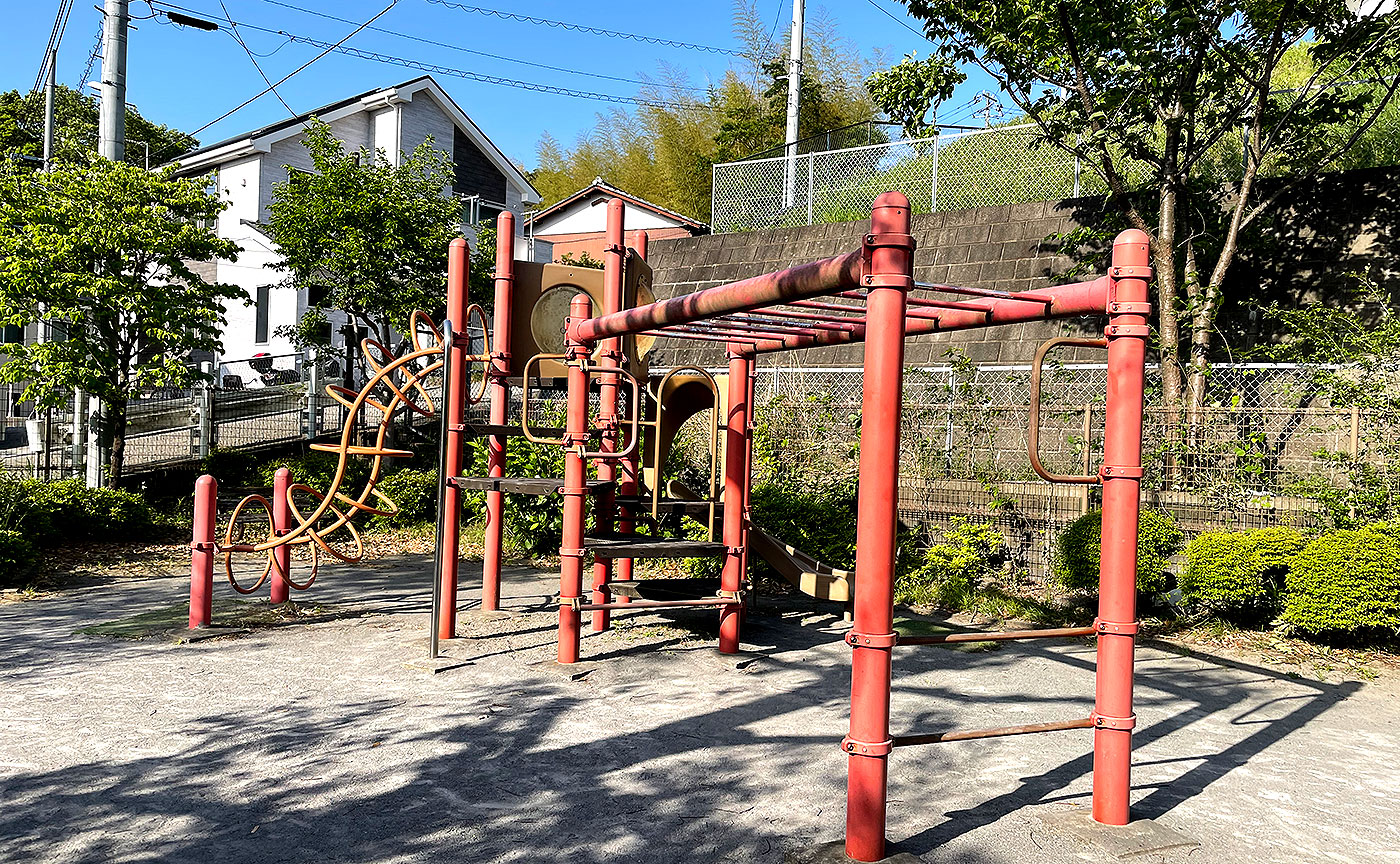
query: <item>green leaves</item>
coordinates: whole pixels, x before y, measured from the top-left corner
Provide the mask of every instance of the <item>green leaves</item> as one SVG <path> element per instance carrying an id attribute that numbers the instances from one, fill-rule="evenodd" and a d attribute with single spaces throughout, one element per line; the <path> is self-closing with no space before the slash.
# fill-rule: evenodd
<path id="1" fill-rule="evenodd" d="M 906 135 L 912 138 L 923 137 L 930 128 L 926 119 L 930 111 L 936 111 L 938 105 L 950 97 L 955 87 L 968 78 L 948 56 L 937 55 L 921 60 L 910 54 L 898 65 L 870 76 L 865 82 L 867 90 L 879 108 L 902 126 Z"/>
<path id="2" fill-rule="evenodd" d="M 440 310 L 445 304 L 447 251 L 449 242 L 461 232 L 461 204 L 449 194 L 453 170 L 450 157 L 427 141 L 395 166 L 380 151 L 347 153 L 326 124 L 313 120 L 302 140 L 316 167 L 313 174 L 290 169 L 289 181 L 274 186 L 268 227 L 285 260 L 279 265 L 296 285 L 309 287 L 319 299 L 311 314 L 337 309 L 352 315 L 384 339 L 391 329 L 405 331 L 413 309 Z"/>

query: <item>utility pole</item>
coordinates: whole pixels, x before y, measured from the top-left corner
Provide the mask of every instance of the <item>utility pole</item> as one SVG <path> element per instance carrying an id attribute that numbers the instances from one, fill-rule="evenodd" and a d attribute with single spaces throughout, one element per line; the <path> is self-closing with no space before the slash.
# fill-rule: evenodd
<path id="1" fill-rule="evenodd" d="M 99 118 L 99 156 L 110 161 L 123 161 L 125 153 L 126 73 L 129 20 L 128 0 L 104 0 L 104 19 L 102 49 L 101 96 Z M 108 454 L 104 442 L 101 400 L 91 398 L 87 407 L 91 420 L 89 425 L 86 472 L 87 485 L 94 488 L 103 485 Z M 75 402 L 75 409 L 83 400 L 79 397 Z"/>
<path id="2" fill-rule="evenodd" d="M 45 89 L 45 114 L 43 148 L 43 169 L 46 173 L 51 170 L 55 129 L 55 104 L 57 48 L 49 50 L 47 64 L 48 68 L 47 81 Z"/>
<path id="3" fill-rule="evenodd" d="M 803 57 L 804 25 L 803 21 L 805 0 L 793 0 L 793 18 L 788 66 L 788 90 L 785 139 L 785 164 L 783 198 L 784 210 L 795 206 L 798 131 L 799 127 L 800 85 Z"/>

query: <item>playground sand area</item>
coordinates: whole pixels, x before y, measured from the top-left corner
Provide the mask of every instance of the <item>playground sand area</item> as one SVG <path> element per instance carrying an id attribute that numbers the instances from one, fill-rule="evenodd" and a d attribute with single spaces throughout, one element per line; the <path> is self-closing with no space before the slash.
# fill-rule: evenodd
<path id="1" fill-rule="evenodd" d="M 226 583 L 216 587 L 216 614 L 244 624 L 203 640 L 177 642 L 166 632 L 189 590 L 178 569 L 157 567 L 0 606 L 0 861 L 443 862 L 804 862 L 843 833 L 846 757 L 836 748 L 847 727 L 850 651 L 839 609 L 801 596 L 762 598 L 746 624 L 741 655 L 718 654 L 713 610 L 621 614 L 611 633 L 587 635 L 576 667 L 554 664 L 556 573 L 524 567 L 506 570 L 504 603 L 517 614 L 490 617 L 472 611 L 480 565 L 465 563 L 460 638 L 443 643 L 444 660 L 427 664 L 429 560 L 415 554 L 354 567 L 329 565 L 292 614 L 238 606 Z M 1090 733 L 1084 730 L 901 749 L 890 760 L 889 836 L 908 860 L 970 864 L 1013 862 L 1398 862 L 1400 841 L 1393 799 L 1400 786 L 1400 677 L 1392 668 L 1332 669 L 1323 681 L 1257 663 L 1153 643 L 1139 648 L 1132 812 L 1153 827 L 1142 842 L 1088 831 Z M 1093 689 L 1093 647 L 1087 639 L 965 647 L 897 650 L 891 725 L 899 733 L 1008 725 L 1085 716 Z"/>

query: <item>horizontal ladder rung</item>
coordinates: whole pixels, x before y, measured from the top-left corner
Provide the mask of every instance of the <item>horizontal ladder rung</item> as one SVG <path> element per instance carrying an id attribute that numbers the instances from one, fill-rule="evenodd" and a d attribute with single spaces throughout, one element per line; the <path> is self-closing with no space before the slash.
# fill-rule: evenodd
<path id="1" fill-rule="evenodd" d="M 897 644 L 902 646 L 991 641 L 1005 641 L 1038 638 L 1094 636 L 1097 631 L 1092 625 L 1083 627 L 1042 629 L 1018 631 L 984 632 L 959 632 L 921 636 L 898 636 Z"/>
<path id="2" fill-rule="evenodd" d="M 971 740 L 1074 729 L 1093 728 L 1095 720 L 1086 717 L 1081 719 L 976 730 L 968 730 L 916 735 L 896 736 L 892 739 L 893 747 L 911 746 L 967 740 Z"/>
<path id="3" fill-rule="evenodd" d="M 626 603 L 619 602 L 601 603 L 586 603 L 579 606 L 581 611 L 604 610 L 633 610 L 653 608 L 684 607 L 697 607 L 735 605 L 741 605 L 743 600 L 720 598 L 702 598 L 698 599 L 672 600 L 636 600 Z"/>

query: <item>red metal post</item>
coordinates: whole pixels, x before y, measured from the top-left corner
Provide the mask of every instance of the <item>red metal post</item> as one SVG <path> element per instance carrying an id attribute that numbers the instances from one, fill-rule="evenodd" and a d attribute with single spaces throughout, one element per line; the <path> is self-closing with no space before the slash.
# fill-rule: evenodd
<path id="1" fill-rule="evenodd" d="M 623 496 L 635 496 L 639 494 L 641 473 L 640 462 L 640 454 L 641 448 L 637 448 L 632 455 L 623 460 L 619 467 L 619 478 L 618 493 Z M 621 508 L 618 514 L 618 532 L 624 534 L 633 533 L 635 529 L 634 508 L 629 505 Z M 615 581 L 634 581 L 634 559 L 615 559 Z M 647 253 L 649 237 L 647 232 L 639 230 L 632 233 L 631 245 L 637 256 L 644 262 L 647 258 Z M 616 598 L 617 602 L 630 604 L 632 597 L 624 595 Z"/>
<path id="2" fill-rule="evenodd" d="M 1145 346 L 1148 333 L 1148 282 L 1151 273 L 1147 234 L 1133 228 L 1118 235 L 1113 246 L 1108 303 L 1108 374 L 1104 449 L 1101 566 L 1096 680 L 1092 815 L 1096 821 L 1119 826 L 1128 823 L 1133 714 L 1133 686 L 1135 635 L 1137 629 L 1135 584 L 1140 493 Z"/>
<path id="3" fill-rule="evenodd" d="M 890 750 L 889 715 L 893 629 L 892 578 L 895 567 L 896 514 L 906 299 L 912 285 L 913 247 L 908 199 L 901 193 L 887 192 L 875 200 L 866 250 L 867 334 L 864 365 L 857 525 L 854 615 L 850 733 L 841 745 L 848 756 L 846 854 L 857 861 L 873 862 L 884 858 L 888 754 Z"/>
<path id="4" fill-rule="evenodd" d="M 279 537 L 284 536 L 292 530 L 292 517 L 290 503 L 288 498 L 291 481 L 291 470 L 283 466 L 275 472 L 272 505 L 274 534 Z M 291 546 L 283 545 L 274 550 L 276 564 L 271 575 L 270 602 L 274 604 L 286 603 L 289 598 L 289 584 L 286 577 L 290 574 L 291 560 Z"/>
<path id="5" fill-rule="evenodd" d="M 515 214 L 506 209 L 498 216 L 494 292 L 494 314 L 489 416 L 491 424 L 499 426 L 506 424 L 509 397 L 511 310 L 514 284 L 514 246 Z M 489 490 L 486 494 L 487 521 L 484 535 L 482 605 L 483 612 L 499 610 L 503 532 L 503 492 Z M 504 477 L 507 457 L 507 437 L 493 434 L 488 441 L 487 459 L 488 477 Z"/>
<path id="6" fill-rule="evenodd" d="M 466 239 L 456 237 L 449 246 L 447 300 L 447 316 L 452 326 L 452 341 L 446 350 L 446 362 L 451 365 L 450 373 L 452 386 L 442 410 L 447 412 L 444 468 L 445 476 L 440 482 L 461 474 L 464 454 L 464 421 L 465 401 L 469 386 L 465 358 L 467 351 L 468 262 L 469 248 Z M 439 575 L 442 602 L 438 625 L 438 639 L 449 639 L 455 636 L 461 508 L 461 490 L 454 485 L 448 485 L 444 494 L 442 570 Z"/>
<path id="7" fill-rule="evenodd" d="M 742 587 L 743 577 L 745 474 L 749 426 L 748 378 L 753 360 L 742 344 L 731 344 L 728 349 L 729 366 L 725 431 L 724 463 L 723 522 L 722 540 L 727 549 L 721 574 L 721 591 L 727 596 L 736 596 Z M 720 608 L 719 650 L 728 655 L 739 651 L 741 611 L 740 605 L 727 605 Z"/>
<path id="8" fill-rule="evenodd" d="M 588 374 L 581 365 L 588 357 L 588 345 L 566 337 L 566 349 L 569 359 L 565 443 L 566 453 L 562 493 L 563 501 L 563 518 L 560 563 L 561 574 L 557 661 L 565 664 L 577 662 L 580 650 L 580 611 L 577 605 L 582 602 L 586 485 L 586 465 L 581 453 L 588 442 Z M 591 302 L 587 294 L 581 293 L 572 298 L 570 309 L 570 322 L 591 318 Z"/>
<path id="9" fill-rule="evenodd" d="M 198 478 L 195 485 L 194 500 L 193 529 L 191 547 L 191 580 L 189 618 L 188 625 L 190 629 L 207 626 L 212 622 L 212 599 L 213 571 L 216 543 L 217 480 L 212 476 L 206 474 Z"/>
<path id="10" fill-rule="evenodd" d="M 623 244 L 625 204 L 619 199 L 611 199 L 607 206 L 604 258 L 603 313 L 609 314 L 621 311 L 623 304 L 623 286 L 627 249 Z M 619 376 L 602 373 L 599 379 L 599 400 L 600 452 L 615 452 L 618 448 L 618 404 Z M 593 571 L 593 603 L 603 607 L 592 611 L 592 628 L 596 633 L 607 630 L 610 623 L 610 594 L 606 586 L 613 574 L 613 559 L 595 556 Z M 611 533 L 614 526 L 614 492 L 603 492 L 595 502 L 595 530 L 602 535 Z M 597 362 L 600 367 L 618 369 L 622 367 L 622 340 L 619 336 L 602 340 Z M 607 481 L 616 481 L 617 467 L 614 459 L 604 458 L 597 462 L 597 479 Z"/>
<path id="11" fill-rule="evenodd" d="M 755 387 L 757 372 L 755 359 L 751 351 L 746 348 L 745 353 L 749 358 L 746 384 L 747 424 L 745 431 L 745 456 L 743 472 L 743 518 L 744 538 L 740 572 L 745 579 L 749 573 L 749 551 L 748 532 L 751 516 L 751 503 L 753 450 L 756 415 Z"/>

